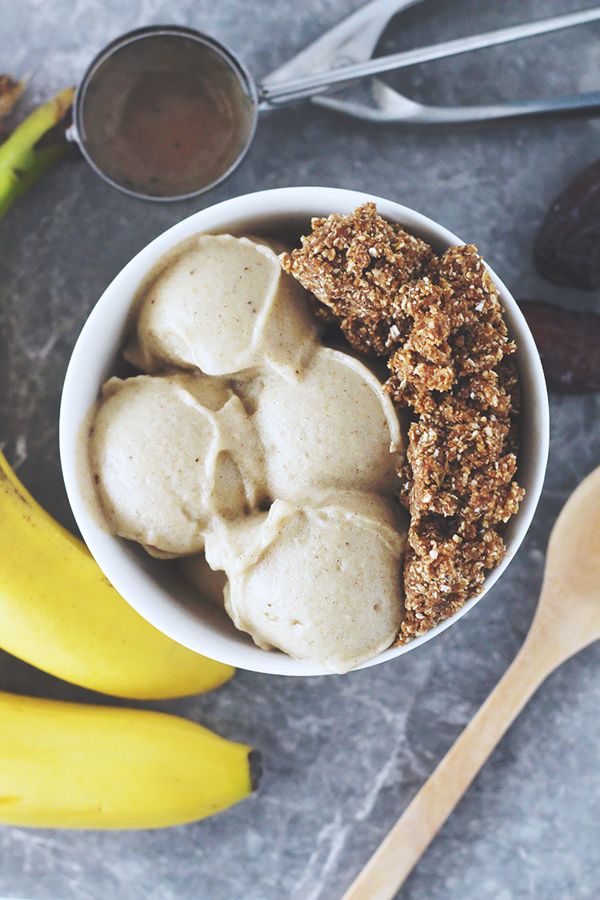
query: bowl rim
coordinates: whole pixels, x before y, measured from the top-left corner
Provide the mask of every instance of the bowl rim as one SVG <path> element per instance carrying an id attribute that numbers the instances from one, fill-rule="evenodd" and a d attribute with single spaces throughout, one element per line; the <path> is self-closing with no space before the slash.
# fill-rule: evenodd
<path id="1" fill-rule="evenodd" d="M 100 528 L 81 487 L 79 449 L 81 428 L 101 385 L 110 372 L 109 356 L 113 360 L 118 346 L 103 344 L 99 337 L 107 320 L 125 325 L 137 289 L 165 253 L 194 234 L 236 227 L 235 222 L 272 217 L 323 215 L 324 210 L 346 212 L 366 202 L 375 202 L 381 215 L 425 235 L 437 245 L 447 247 L 464 243 L 454 233 L 413 209 L 375 195 L 349 189 L 318 186 L 274 188 L 234 197 L 191 214 L 157 236 L 126 264 L 105 289 L 91 311 L 77 339 L 66 372 L 61 399 L 59 429 L 60 458 L 67 495 L 79 529 L 96 562 L 124 599 L 156 628 L 193 651 L 236 667 L 261 673 L 298 676 L 332 674 L 314 664 L 246 644 L 247 636 L 240 634 L 239 647 L 229 648 L 230 641 L 209 633 L 200 618 L 178 607 L 136 563 L 122 565 L 125 556 L 116 549 L 127 543 Z M 528 460 L 530 475 L 526 496 L 511 524 L 512 529 L 503 561 L 488 574 L 481 592 L 449 618 L 408 644 L 389 648 L 358 666 L 354 671 L 383 663 L 420 647 L 457 622 L 484 597 L 509 566 L 529 529 L 542 490 L 549 448 L 549 412 L 547 390 L 539 355 L 529 328 L 513 296 L 493 270 L 488 266 L 510 323 L 511 331 L 518 336 L 518 359 L 525 368 L 531 393 L 529 405 L 532 448 Z M 90 376 L 90 360 L 104 360 L 100 380 Z M 198 641 L 197 636 L 204 631 L 207 641 Z"/>

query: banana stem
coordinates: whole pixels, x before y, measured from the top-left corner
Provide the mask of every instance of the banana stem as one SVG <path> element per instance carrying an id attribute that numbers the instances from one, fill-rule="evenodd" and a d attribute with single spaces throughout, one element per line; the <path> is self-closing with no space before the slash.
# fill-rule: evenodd
<path id="1" fill-rule="evenodd" d="M 34 110 L 15 130 L 0 147 L 0 217 L 4 214 L 14 201 L 19 197 L 51 167 L 69 153 L 70 146 L 61 134 L 56 143 L 48 138 L 48 145 L 44 146 L 43 139 L 50 131 L 58 126 L 67 115 L 72 103 L 74 92 L 73 88 L 67 88 L 59 93 L 55 98 Z"/>
<path id="2" fill-rule="evenodd" d="M 25 86 L 25 82 L 16 80 L 5 74 L 0 75 L 0 119 L 6 118 L 11 112 L 23 93 Z"/>

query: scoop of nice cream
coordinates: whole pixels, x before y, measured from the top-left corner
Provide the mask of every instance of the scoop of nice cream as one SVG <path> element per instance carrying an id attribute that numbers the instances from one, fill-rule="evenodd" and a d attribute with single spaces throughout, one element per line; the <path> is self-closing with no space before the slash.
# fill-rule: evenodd
<path id="1" fill-rule="evenodd" d="M 392 644 L 404 614 L 400 574 L 407 528 L 396 498 L 405 443 L 396 411 L 374 371 L 351 354 L 324 345 L 306 293 L 281 267 L 275 250 L 260 241 L 226 235 L 201 235 L 187 242 L 160 267 L 138 297 L 124 356 L 141 373 L 125 379 L 112 378 L 103 387 L 90 431 L 88 454 L 97 494 L 107 527 L 115 534 L 137 542 L 157 557 L 182 557 L 181 568 L 200 593 L 223 605 L 232 622 L 262 648 L 279 650 L 332 671 L 344 673 Z"/>

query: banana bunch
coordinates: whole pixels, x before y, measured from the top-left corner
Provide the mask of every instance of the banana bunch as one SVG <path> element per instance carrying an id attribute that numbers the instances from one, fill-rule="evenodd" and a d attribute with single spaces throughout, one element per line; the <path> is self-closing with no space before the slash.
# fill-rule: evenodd
<path id="1" fill-rule="evenodd" d="M 215 813 L 246 797 L 258 785 L 258 754 L 248 746 L 229 741 L 194 723 L 171 715 L 134 709 L 91 706 L 0 693 L 0 823 L 22 826 L 66 828 L 154 828 L 184 823 Z M 111 586 L 83 544 L 64 529 L 35 502 L 0 452 L 0 648 L 43 670 L 82 687 L 126 698 L 163 699 L 209 691 L 227 682 L 235 672 L 230 667 L 195 654 L 161 634 L 134 611 Z M 38 178 L 68 152 L 63 138 L 57 141 L 53 134 L 69 114 L 73 91 L 69 89 L 33 112 L 0 147 L 0 216 Z M 22 85 L 0 75 L 0 119 L 9 112 L 22 92 Z"/>
<path id="2" fill-rule="evenodd" d="M 257 782 L 257 753 L 247 746 L 228 741 L 192 722 L 156 712 L 72 704 L 0 693 L 0 823 L 37 827 L 90 828 L 153 828 L 183 823 L 215 813 L 250 794 Z M 229 681 L 235 670 L 191 652 L 169 639 L 140 617 L 109 584 L 83 544 L 66 531 L 33 500 L 0 452 L 0 647 L 45 671 L 82 686 L 107 693 L 139 699 L 175 697 L 209 690 Z"/>

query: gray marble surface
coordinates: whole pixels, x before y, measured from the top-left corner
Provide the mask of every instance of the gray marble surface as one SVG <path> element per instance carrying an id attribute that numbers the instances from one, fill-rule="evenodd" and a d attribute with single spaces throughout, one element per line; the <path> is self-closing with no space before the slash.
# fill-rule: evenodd
<path id="1" fill-rule="evenodd" d="M 532 530 L 506 576 L 467 617 L 432 643 L 391 663 L 347 676 L 297 680 L 239 672 L 233 684 L 213 694 L 160 705 L 262 748 L 266 772 L 260 793 L 218 817 L 191 826 L 153 832 L 79 834 L 0 827 L 0 895 L 37 900 L 238 900 L 328 900 L 339 896 L 512 660 L 528 628 L 539 587 L 548 532 L 566 496 L 600 460 L 599 397 L 552 397 L 552 444 L 545 491 Z M 57 418 L 63 374 L 80 327 L 104 287 L 137 250 L 183 216 L 221 199 L 261 188 L 307 183 L 360 188 L 414 206 L 477 245 L 515 294 L 594 309 L 598 297 L 548 286 L 531 265 L 531 240 L 544 210 L 566 178 L 600 153 L 600 122 L 591 118 L 554 119 L 445 130 L 368 126 L 307 106 L 263 117 L 247 161 L 225 184 L 198 200 L 163 206 L 134 201 L 107 187 L 79 162 L 58 169 L 0 223 L 0 443 L 35 496 L 67 526 L 74 527 L 62 484 L 57 449 Z M 406 900 L 559 900 L 600 897 L 599 647 L 590 647 L 549 679 L 512 728 L 401 892 Z M 265 73 L 360 4 L 355 0 L 252 0 L 129 0 L 0 0 L 0 69 L 33 76 L 25 107 L 78 78 L 92 55 L 119 32 L 150 22 L 178 22 L 209 30 L 242 54 L 257 77 Z M 403 72 L 394 82 L 416 97 L 448 103 L 600 88 L 599 26 L 588 28 Z M 403 47 L 579 7 L 582 0 L 508 0 L 496 5 L 475 0 L 432 1 L 406 14 L 384 39 L 385 48 Z M 0 689 L 97 702 L 96 696 L 58 681 L 0 653 Z"/>

